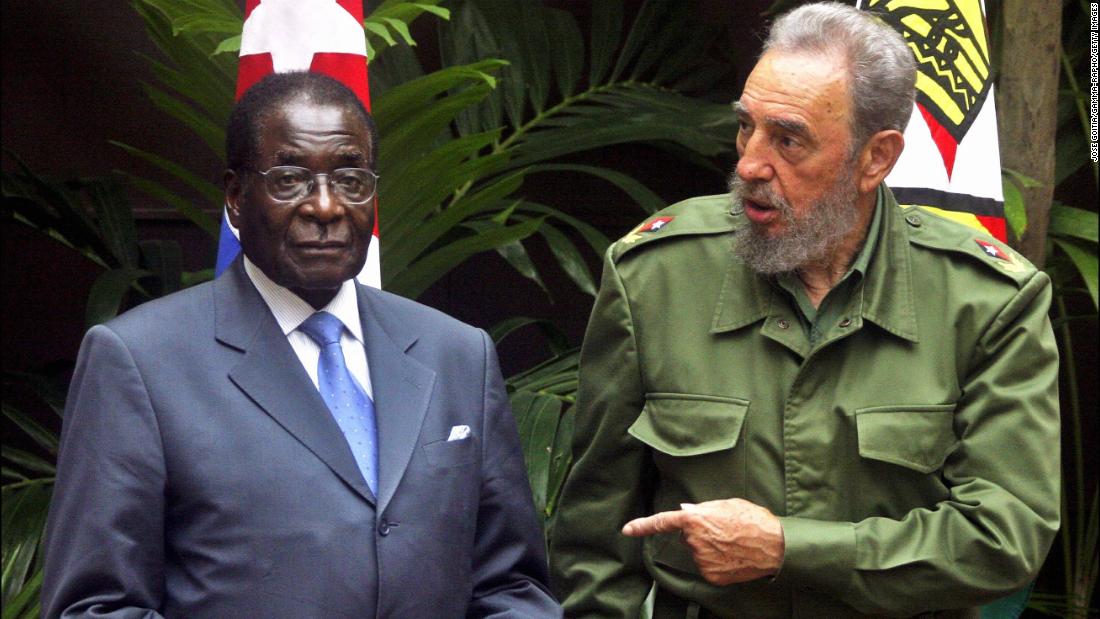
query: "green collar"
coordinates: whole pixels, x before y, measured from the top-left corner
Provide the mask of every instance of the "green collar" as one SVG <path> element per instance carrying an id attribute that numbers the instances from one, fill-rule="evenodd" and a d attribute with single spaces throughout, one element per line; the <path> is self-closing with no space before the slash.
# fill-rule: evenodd
<path id="1" fill-rule="evenodd" d="M 865 276 L 872 256 L 877 246 L 882 224 L 882 215 L 885 200 L 884 187 L 880 186 L 876 193 L 876 201 L 875 210 L 869 226 L 866 240 L 847 272 L 845 278 L 849 276 L 854 272 L 858 272 L 861 276 Z"/>
<path id="2" fill-rule="evenodd" d="M 864 275 L 861 316 L 889 332 L 908 341 L 918 342 L 918 337 L 909 249 L 908 231 L 901 210 L 889 189 L 884 185 L 879 186 L 877 199 L 882 208 L 877 233 L 864 247 L 852 268 L 860 268 Z M 783 294 L 765 277 L 753 272 L 732 254 L 715 311 L 711 332 L 716 333 L 738 329 L 757 322 L 767 317 L 772 306 L 772 296 Z"/>
<path id="3" fill-rule="evenodd" d="M 877 190 L 875 204 L 873 208 L 872 219 L 867 229 L 864 241 L 857 254 L 842 277 L 826 296 L 829 305 L 837 306 L 837 298 L 828 299 L 839 294 L 849 295 L 857 283 L 849 281 L 856 272 L 861 279 L 866 275 L 867 266 L 876 247 L 881 225 L 881 212 L 883 208 L 883 193 Z M 793 272 L 779 274 L 775 279 L 776 284 L 785 290 L 794 300 L 803 319 L 812 325 L 821 315 L 820 308 L 814 308 L 798 275 Z"/>

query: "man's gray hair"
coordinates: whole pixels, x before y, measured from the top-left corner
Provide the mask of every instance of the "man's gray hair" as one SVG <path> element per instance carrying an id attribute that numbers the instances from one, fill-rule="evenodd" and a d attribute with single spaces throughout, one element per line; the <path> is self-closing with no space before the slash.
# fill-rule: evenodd
<path id="1" fill-rule="evenodd" d="M 873 14 L 834 2 L 823 2 L 802 6 L 787 13 L 774 22 L 764 46 L 764 52 L 829 54 L 846 62 L 849 72 L 849 90 L 853 106 L 852 124 L 853 142 L 850 146 L 853 154 L 876 132 L 888 129 L 904 130 L 911 116 L 915 94 L 916 67 L 913 55 L 900 34 Z"/>

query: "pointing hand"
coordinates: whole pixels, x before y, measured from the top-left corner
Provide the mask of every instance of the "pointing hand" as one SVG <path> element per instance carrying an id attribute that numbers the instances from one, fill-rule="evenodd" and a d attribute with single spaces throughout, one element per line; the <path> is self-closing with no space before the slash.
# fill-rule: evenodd
<path id="1" fill-rule="evenodd" d="M 630 521 L 622 529 L 622 534 L 633 537 L 680 531 L 682 541 L 691 549 L 695 563 L 704 579 L 714 585 L 725 585 L 752 580 L 777 573 L 783 561 L 784 543 L 782 527 L 778 518 L 765 508 L 747 501 L 737 498 L 693 504 L 681 504 L 682 510 L 663 512 Z"/>

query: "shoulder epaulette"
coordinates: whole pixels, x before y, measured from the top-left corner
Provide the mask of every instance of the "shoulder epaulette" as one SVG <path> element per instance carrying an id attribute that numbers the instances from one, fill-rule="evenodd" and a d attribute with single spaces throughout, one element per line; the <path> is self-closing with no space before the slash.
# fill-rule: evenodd
<path id="1" fill-rule="evenodd" d="M 690 235 L 716 234 L 730 232 L 737 227 L 738 218 L 731 214 L 731 200 L 727 194 L 691 198 L 672 205 L 652 215 L 612 245 L 612 259 L 617 261 L 624 255 L 641 247 L 666 239 Z"/>
<path id="2" fill-rule="evenodd" d="M 1036 269 L 1029 261 L 1009 246 L 987 234 L 962 223 L 950 220 L 918 206 L 903 207 L 903 216 L 908 225 L 910 242 L 915 245 L 932 249 L 962 254 L 985 265 L 990 269 L 1010 279 L 1018 285 L 1022 285 L 1032 277 Z"/>

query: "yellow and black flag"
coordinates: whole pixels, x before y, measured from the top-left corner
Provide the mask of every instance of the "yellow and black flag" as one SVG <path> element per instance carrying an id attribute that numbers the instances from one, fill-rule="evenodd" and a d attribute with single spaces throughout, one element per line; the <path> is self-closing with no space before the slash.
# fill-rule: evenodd
<path id="1" fill-rule="evenodd" d="M 860 8 L 876 14 L 902 34 L 917 60 L 917 95 L 912 118 L 905 132 L 906 146 L 897 164 L 886 181 L 902 204 L 922 205 L 948 217 L 987 231 L 1002 241 L 1006 239 L 998 139 L 990 61 L 989 39 L 983 0 L 860 0 Z"/>

